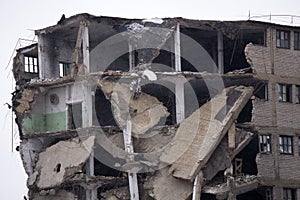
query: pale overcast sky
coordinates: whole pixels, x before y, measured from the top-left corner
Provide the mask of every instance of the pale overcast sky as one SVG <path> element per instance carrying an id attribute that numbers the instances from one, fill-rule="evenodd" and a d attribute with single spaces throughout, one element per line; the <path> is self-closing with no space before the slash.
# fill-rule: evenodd
<path id="1" fill-rule="evenodd" d="M 49 1 L 35 0 L 12 0 L 8 1 L 0 0 L 0 23 L 1 31 L 0 66 L 1 82 L 0 87 L 1 91 L 0 100 L 0 128 L 1 132 L 0 147 L 1 162 L 0 169 L 0 183 L 1 199 L 8 200 L 21 200 L 26 193 L 26 177 L 18 151 L 11 152 L 12 139 L 11 138 L 12 133 L 11 122 L 12 121 L 11 112 L 3 104 L 10 101 L 12 89 L 12 80 L 11 65 L 6 68 L 17 41 L 19 38 L 32 39 L 34 38 L 33 30 L 56 24 L 60 18 L 64 13 L 68 17 L 80 13 L 88 13 L 96 15 L 136 18 L 171 17 L 180 17 L 196 19 L 238 20 L 247 20 L 250 9 L 251 16 L 258 15 L 279 14 L 300 15 L 300 0 L 287 0 L 283 1 L 273 0 L 254 0 L 250 1 L 232 0 L 211 0 L 207 1 L 195 0 L 147 0 L 149 1 L 137 0 L 120 1 L 114 0 L 83 1 L 77 0 L 53 0 Z M 14 149 L 19 144 L 17 129 L 15 126 L 14 131 Z"/>

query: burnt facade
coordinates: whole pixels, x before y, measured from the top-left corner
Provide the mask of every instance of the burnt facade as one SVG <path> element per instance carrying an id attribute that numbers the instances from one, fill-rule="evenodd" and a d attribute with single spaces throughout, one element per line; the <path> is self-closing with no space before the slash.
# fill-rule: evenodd
<path id="1" fill-rule="evenodd" d="M 300 28 L 254 21 L 209 21 L 174 18 L 143 20 L 92 16 L 88 14 L 80 14 L 66 19 L 53 26 L 35 31 L 39 42 L 18 50 L 14 62 L 13 71 L 17 86 L 12 98 L 21 140 L 20 152 L 28 178 L 29 199 L 222 199 L 295 199 L 300 198 L 300 99 Z"/>

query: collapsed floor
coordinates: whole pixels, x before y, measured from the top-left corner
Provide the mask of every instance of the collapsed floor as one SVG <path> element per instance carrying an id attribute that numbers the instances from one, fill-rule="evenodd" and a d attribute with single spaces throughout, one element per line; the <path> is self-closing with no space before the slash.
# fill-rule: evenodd
<path id="1" fill-rule="evenodd" d="M 274 180 L 263 179 L 260 173 L 264 167 L 259 150 L 259 131 L 265 129 L 268 134 L 276 129 L 276 90 L 276 83 L 283 80 L 291 84 L 300 84 L 298 78 L 280 77 L 274 76 L 274 61 L 266 61 L 264 56 L 274 54 L 272 33 L 274 25 L 250 21 L 229 22 L 189 20 L 180 18 L 164 19 L 160 22 L 143 20 L 102 17 L 81 14 L 59 22 L 57 25 L 36 31 L 40 42 L 18 50 L 14 62 L 13 70 L 16 81 L 16 90 L 13 94 L 13 108 L 22 141 L 19 148 L 25 170 L 28 175 L 29 198 L 34 200 L 53 199 L 164 199 L 263 199 L 279 176 L 279 172 Z M 107 45 L 104 41 L 116 35 L 121 36 L 122 40 Z M 201 44 L 201 48 L 193 50 L 191 41 Z M 272 101 L 268 102 L 268 91 L 272 92 Z M 293 186 L 298 184 L 297 180 L 292 180 L 288 183 Z M 99 56 L 95 56 L 102 48 L 106 50 Z M 294 123 L 295 119 L 288 119 L 288 123 Z M 196 58 L 190 57 L 197 51 Z M 267 105 L 269 110 L 262 109 Z M 100 49 L 98 45 L 105 43 Z"/>
<path id="2" fill-rule="evenodd" d="M 229 194 L 236 195 L 256 189 L 258 185 L 244 186 L 244 190 L 239 190 L 240 184 L 234 177 L 244 173 L 242 169 L 233 169 L 233 164 L 236 160 L 238 155 L 250 142 L 255 135 L 255 129 L 251 131 L 236 127 L 239 116 L 251 113 L 243 111 L 254 92 L 254 88 L 250 86 L 232 86 L 228 87 L 196 109 L 185 119 L 180 124 L 159 125 L 160 121 L 169 117 L 172 108 L 165 107 L 165 102 L 161 102 L 155 97 L 142 92 L 137 99 L 133 98 L 129 85 L 125 83 L 120 84 L 110 76 L 95 82 L 97 82 L 97 93 L 113 107 L 107 116 L 114 116 L 114 125 L 108 126 L 100 126 L 103 120 L 96 117 L 100 125 L 88 128 L 80 128 L 76 131 L 72 130 L 58 131 L 50 133 L 44 132 L 24 134 L 20 149 L 26 171 L 29 175 L 28 184 L 30 191 L 34 191 L 30 196 L 34 199 L 58 199 L 63 195 L 63 199 L 86 199 L 86 190 L 96 190 L 98 199 L 129 199 L 129 192 L 126 169 L 135 168 L 137 172 L 148 172 L 138 175 L 139 193 L 141 199 L 189 199 L 197 192 L 200 197 L 201 192 L 214 195 L 219 199 L 227 199 Z M 15 108 L 22 115 L 23 121 L 30 115 L 29 111 L 34 110 L 36 99 L 43 95 L 52 85 L 56 85 L 54 81 L 28 84 L 35 89 L 24 89 L 22 95 L 15 95 L 15 101 L 19 103 Z M 132 126 L 132 133 L 138 137 L 133 140 L 134 153 L 129 155 L 124 152 L 124 140 L 122 131 L 126 126 L 126 120 L 130 115 Z M 217 177 L 223 177 L 223 186 L 215 192 L 207 188 Z M 88 175 L 91 151 L 94 157 L 94 175 Z M 197 190 L 193 189 L 194 179 L 198 179 Z M 133 160 L 127 159 L 131 155 L 135 156 Z M 226 175 L 219 175 L 222 171 Z M 230 80 L 235 78 L 232 74 Z M 253 79 L 253 85 L 257 82 Z"/>

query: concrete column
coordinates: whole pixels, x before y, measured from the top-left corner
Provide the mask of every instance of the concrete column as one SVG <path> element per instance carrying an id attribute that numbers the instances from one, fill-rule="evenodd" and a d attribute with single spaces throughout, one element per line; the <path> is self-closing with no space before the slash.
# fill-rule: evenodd
<path id="1" fill-rule="evenodd" d="M 218 31 L 217 35 L 218 45 L 218 64 L 219 74 L 224 74 L 224 54 L 223 50 L 224 52 L 223 47 L 223 36 L 222 32 Z"/>
<path id="2" fill-rule="evenodd" d="M 176 107 L 176 122 L 179 123 L 185 119 L 185 108 L 184 91 L 184 81 L 182 77 L 175 82 L 175 89 Z"/>
<path id="3" fill-rule="evenodd" d="M 45 37 L 43 34 L 38 36 L 38 54 L 39 72 L 39 76 L 41 79 L 48 78 L 54 78 L 56 73 L 55 74 L 54 61 L 53 63 L 54 58 L 54 54 L 53 45 L 49 38 Z M 56 77 L 59 77 L 59 67 L 57 65 L 58 76 Z"/>
<path id="4" fill-rule="evenodd" d="M 85 24 L 83 24 L 82 42 L 83 52 L 83 63 L 86 68 L 85 70 L 86 74 L 90 73 L 90 64 L 89 47 L 89 35 L 88 26 L 86 22 Z"/>
<path id="5" fill-rule="evenodd" d="M 200 200 L 201 198 L 201 194 L 202 184 L 204 180 L 202 171 L 200 171 L 200 172 L 196 177 L 194 181 L 193 191 L 192 200 Z"/>
<path id="6" fill-rule="evenodd" d="M 83 80 L 82 83 L 83 100 L 82 107 L 82 117 L 83 123 L 82 121 L 83 127 L 83 128 L 87 128 L 92 126 L 92 94 L 91 89 L 89 85 L 87 80 Z M 89 176 L 94 176 L 94 154 L 93 149 L 90 154 L 90 156 L 87 162 L 86 170 L 86 174 Z M 97 198 L 97 189 L 93 189 L 91 190 L 86 190 L 86 199 L 89 200 L 96 200 Z"/>
<path id="7" fill-rule="evenodd" d="M 272 199 L 277 200 L 281 200 L 282 198 L 282 188 L 277 186 L 273 187 L 273 194 L 274 198 Z"/>
<path id="8" fill-rule="evenodd" d="M 134 151 L 132 141 L 132 134 L 131 130 L 132 126 L 131 119 L 127 119 L 126 129 L 123 130 L 124 143 L 125 151 L 129 153 L 134 153 Z M 138 183 L 137 178 L 137 174 L 133 172 L 128 172 L 128 176 L 130 195 L 130 199 L 133 200 L 139 200 Z M 134 156 L 132 155 L 133 156 L 129 156 L 129 162 L 134 162 Z"/>
<path id="9" fill-rule="evenodd" d="M 180 41 L 180 25 L 181 24 L 177 23 L 176 32 L 175 30 L 174 37 L 174 44 L 175 60 L 175 70 L 176 72 L 180 72 L 182 71 L 181 66 L 181 58 Z"/>
<path id="10" fill-rule="evenodd" d="M 129 72 L 131 72 L 135 66 L 135 53 L 134 55 L 133 47 L 129 39 L 128 43 L 129 53 Z"/>
<path id="11" fill-rule="evenodd" d="M 231 151 L 232 152 L 235 148 L 235 138 L 236 126 L 234 121 L 233 123 L 228 131 L 228 142 L 229 148 Z"/>
<path id="12" fill-rule="evenodd" d="M 227 200 L 236 200 L 236 194 L 235 190 L 236 190 L 234 177 L 231 175 L 227 177 L 227 185 L 230 189 L 230 191 L 229 191 Z M 230 170 L 233 171 L 233 169 Z"/>

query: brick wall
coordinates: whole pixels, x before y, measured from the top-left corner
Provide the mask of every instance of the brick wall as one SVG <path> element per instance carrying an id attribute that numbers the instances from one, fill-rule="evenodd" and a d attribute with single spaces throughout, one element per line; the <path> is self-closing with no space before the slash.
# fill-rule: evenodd
<path id="1" fill-rule="evenodd" d="M 276 28 L 271 29 L 267 29 L 266 46 L 262 46 L 250 44 L 246 46 L 245 53 L 247 58 L 251 64 L 256 74 L 264 74 L 269 83 L 268 87 L 269 99 L 268 101 L 255 100 L 253 103 L 253 122 L 258 125 L 264 125 L 268 126 L 272 125 L 272 103 L 271 99 L 274 98 L 276 101 L 276 111 L 277 115 L 273 117 L 277 117 L 277 125 L 279 126 L 296 128 L 300 129 L 300 104 L 295 104 L 295 86 L 292 92 L 294 98 L 293 103 L 278 102 L 278 98 L 277 83 L 286 83 L 289 77 L 293 78 L 293 85 L 300 85 L 300 50 L 294 50 L 294 32 L 290 30 L 290 49 L 276 48 Z M 274 97 L 272 94 L 271 84 L 275 84 L 276 94 Z M 274 53 L 274 74 L 272 74 L 272 60 L 273 58 L 272 53 Z M 285 76 L 285 80 L 281 78 Z"/>
<path id="2" fill-rule="evenodd" d="M 268 28 L 266 36 L 266 46 L 261 46 L 250 44 L 245 48 L 245 54 L 254 71 L 258 76 L 262 75 L 263 79 L 268 81 L 268 100 L 257 99 L 253 100 L 253 109 L 252 122 L 257 126 L 271 127 L 269 130 L 263 133 L 283 135 L 287 134 L 293 136 L 294 148 L 294 155 L 285 155 L 279 154 L 279 147 L 274 145 L 274 140 L 278 140 L 278 137 L 273 135 L 272 140 L 272 154 L 257 154 L 257 161 L 258 175 L 267 179 L 275 179 L 275 153 L 278 153 L 278 174 L 280 179 L 291 180 L 300 180 L 300 157 L 298 154 L 298 141 L 300 129 L 300 104 L 295 104 L 295 87 L 293 86 L 292 95 L 293 93 L 293 102 L 279 102 L 277 87 L 277 83 L 300 85 L 300 50 L 294 50 L 294 34 L 293 30 L 290 30 L 290 49 L 276 48 L 276 27 L 272 28 Z M 272 90 L 272 85 L 275 86 L 275 96 Z M 276 119 L 276 124 L 272 124 L 272 119 Z M 274 67 L 272 71 L 272 64 L 274 64 Z M 281 31 L 284 28 L 280 27 Z M 277 110 L 272 110 L 274 108 Z"/>

